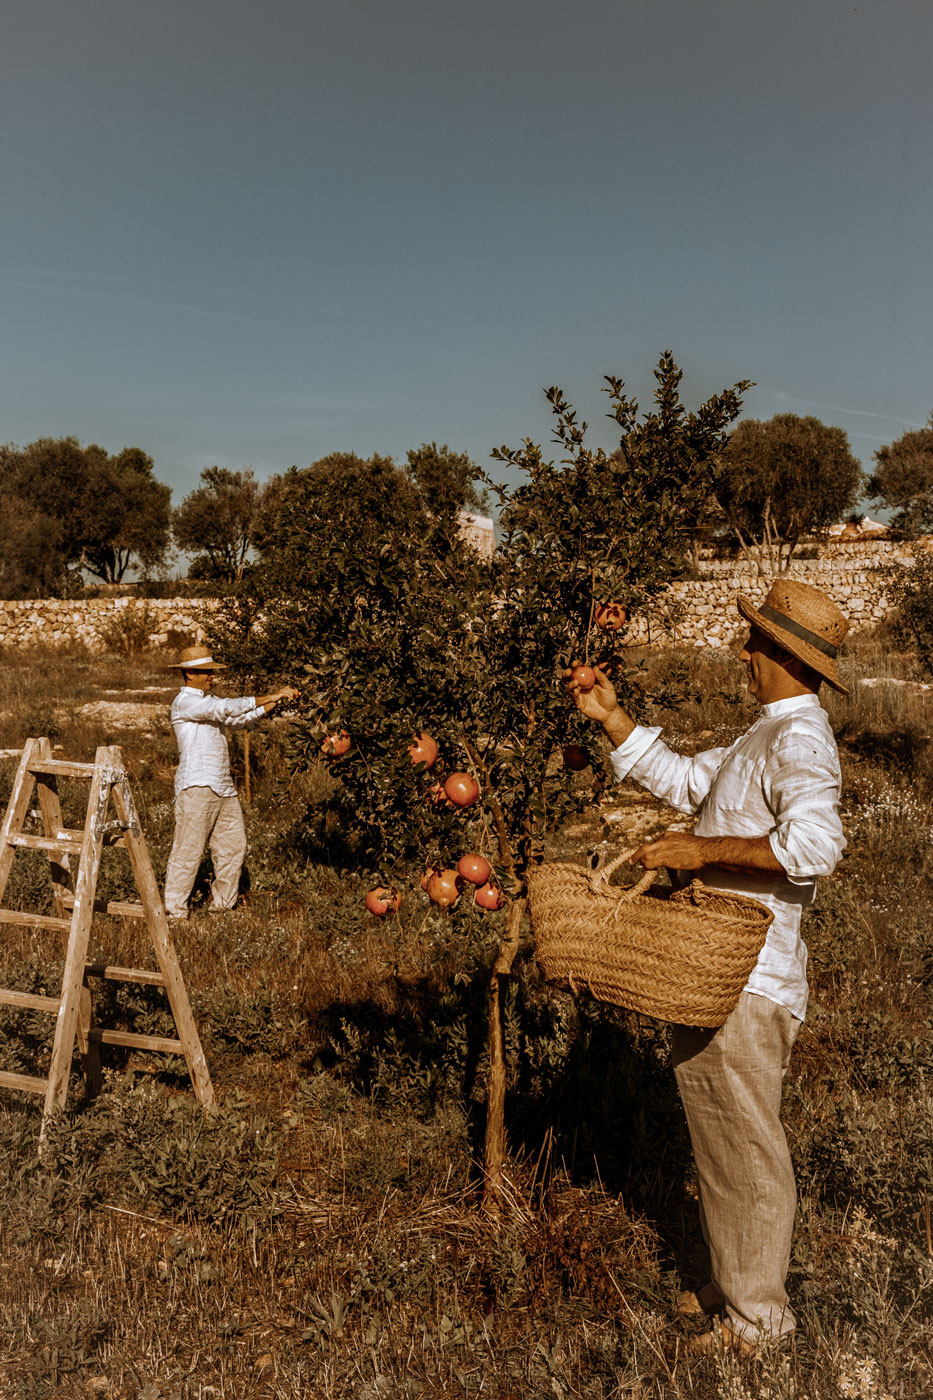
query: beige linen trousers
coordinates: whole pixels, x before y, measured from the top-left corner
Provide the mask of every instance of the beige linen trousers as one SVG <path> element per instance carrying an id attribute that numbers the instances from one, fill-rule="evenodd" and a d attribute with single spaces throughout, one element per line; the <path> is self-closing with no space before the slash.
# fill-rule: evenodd
<path id="1" fill-rule="evenodd" d="M 788 1009 L 764 997 L 744 990 L 734 1011 L 718 1031 L 676 1026 L 672 1039 L 673 1065 L 687 1119 L 699 1179 L 701 1226 L 711 1254 L 711 1279 L 726 1299 L 726 1320 L 734 1333 L 753 1343 L 782 1336 L 797 1325 L 785 1291 L 797 1198 L 793 1168 L 780 1114 L 783 1080 L 801 1023 Z"/>
<path id="2" fill-rule="evenodd" d="M 210 909 L 217 911 L 232 909 L 236 905 L 241 870 L 248 847 L 242 810 L 237 796 L 220 797 L 208 786 L 193 786 L 181 790 L 175 797 L 175 830 L 173 844 L 166 869 L 164 899 L 166 912 L 169 917 L 186 918 L 188 901 L 204 850 L 209 846 L 214 869 Z"/>

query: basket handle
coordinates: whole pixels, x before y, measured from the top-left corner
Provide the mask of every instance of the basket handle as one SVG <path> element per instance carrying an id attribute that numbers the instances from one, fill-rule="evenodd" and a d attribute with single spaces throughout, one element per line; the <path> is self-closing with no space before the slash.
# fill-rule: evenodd
<path id="1" fill-rule="evenodd" d="M 608 880 L 611 874 L 621 865 L 630 861 L 638 848 L 632 848 L 608 862 L 596 871 L 589 874 L 591 886 L 595 892 L 604 884 L 608 887 Z M 621 899 L 632 899 L 642 894 L 650 887 L 658 874 L 658 870 L 647 870 L 636 884 L 626 889 L 613 889 L 613 893 L 618 894 Z"/>

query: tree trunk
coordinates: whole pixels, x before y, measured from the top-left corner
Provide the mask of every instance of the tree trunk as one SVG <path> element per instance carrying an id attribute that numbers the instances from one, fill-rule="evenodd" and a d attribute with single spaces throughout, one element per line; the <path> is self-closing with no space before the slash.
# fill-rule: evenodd
<path id="1" fill-rule="evenodd" d="M 489 1071 L 485 1149 L 485 1185 L 483 1205 L 486 1212 L 497 1218 L 501 1215 L 504 1198 L 503 1166 L 506 1153 L 506 1139 L 504 1114 L 506 1086 L 504 1027 L 504 999 L 508 979 L 518 946 L 520 930 L 526 902 L 523 898 L 514 901 L 509 907 L 506 918 L 506 928 L 491 975 L 489 993 Z"/>

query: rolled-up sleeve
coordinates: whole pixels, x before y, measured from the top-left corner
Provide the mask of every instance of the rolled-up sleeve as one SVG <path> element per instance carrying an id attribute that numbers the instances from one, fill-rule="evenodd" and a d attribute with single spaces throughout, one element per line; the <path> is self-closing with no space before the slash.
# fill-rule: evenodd
<path id="1" fill-rule="evenodd" d="M 629 776 L 675 810 L 690 814 L 695 813 L 704 800 L 727 749 L 721 748 L 707 750 L 691 757 L 675 753 L 660 739 L 661 729 L 637 726 L 629 738 L 610 755 L 610 765 L 618 782 Z"/>
<path id="2" fill-rule="evenodd" d="M 846 845 L 840 814 L 841 774 L 837 755 L 816 737 L 801 734 L 788 737 L 769 754 L 763 776 L 764 795 L 776 822 L 769 835 L 771 849 L 792 883 L 805 883 L 833 872 Z"/>
<path id="3" fill-rule="evenodd" d="M 180 717 L 187 721 L 218 724 L 233 728 L 247 727 L 265 716 L 265 707 L 257 707 L 255 697 L 238 697 L 226 699 L 205 695 L 199 698 L 186 696 Z"/>

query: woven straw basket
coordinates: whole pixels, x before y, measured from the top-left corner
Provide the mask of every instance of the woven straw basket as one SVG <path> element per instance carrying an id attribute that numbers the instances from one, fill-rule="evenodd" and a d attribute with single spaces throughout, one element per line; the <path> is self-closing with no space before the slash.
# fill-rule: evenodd
<path id="1" fill-rule="evenodd" d="M 543 864 L 529 873 L 529 901 L 538 962 L 547 979 L 574 990 L 585 989 L 600 1000 L 677 1024 L 705 1027 L 721 1026 L 735 1006 L 760 953 L 773 915 L 765 905 L 744 896 L 709 888 L 696 881 L 665 899 L 645 894 L 658 872 L 650 871 L 629 889 L 610 888 L 607 878 L 635 852 L 626 852 L 595 872 L 573 864 Z"/>

